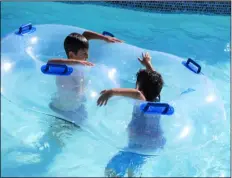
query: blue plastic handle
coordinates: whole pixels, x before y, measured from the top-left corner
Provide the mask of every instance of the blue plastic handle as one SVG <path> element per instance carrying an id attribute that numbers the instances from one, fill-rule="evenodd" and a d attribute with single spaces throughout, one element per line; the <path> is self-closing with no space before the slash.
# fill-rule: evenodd
<path id="1" fill-rule="evenodd" d="M 103 31 L 102 35 L 107 36 L 105 35 L 113 37 L 115 36 L 111 33 L 106 31 Z"/>
<path id="2" fill-rule="evenodd" d="M 24 31 L 28 31 L 32 29 L 32 25 L 30 22 L 29 24 L 23 25 L 19 28 L 19 33 L 22 33 Z"/>
<path id="3" fill-rule="evenodd" d="M 42 73 L 46 74 L 57 75 L 62 75 L 66 76 L 71 74 L 73 72 L 73 68 L 71 67 L 65 66 L 67 65 L 55 64 L 48 64 L 50 63 L 47 64 L 42 66 L 41 69 Z"/>
<path id="4" fill-rule="evenodd" d="M 17 35 L 22 35 L 27 33 L 31 33 L 35 31 L 36 29 L 37 28 L 33 27 L 31 23 L 27 23 L 29 24 L 21 25 L 16 33 L 15 31 L 16 36 Z"/>
<path id="5" fill-rule="evenodd" d="M 168 115 L 172 115 L 174 112 L 174 108 L 168 104 L 166 103 L 157 103 L 147 102 L 149 103 L 144 103 L 140 105 L 140 110 L 145 113 L 148 114 L 155 114 Z"/>
<path id="6" fill-rule="evenodd" d="M 201 66 L 195 62 L 195 61 L 190 58 L 188 58 L 187 62 L 182 62 L 182 64 L 188 68 L 190 70 L 197 74 L 199 74 L 201 71 Z M 192 66 L 193 65 L 195 66 Z"/>

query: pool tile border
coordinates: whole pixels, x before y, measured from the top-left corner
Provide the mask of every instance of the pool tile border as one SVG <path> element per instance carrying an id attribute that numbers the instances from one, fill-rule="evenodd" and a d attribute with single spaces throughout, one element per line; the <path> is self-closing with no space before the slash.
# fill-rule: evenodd
<path id="1" fill-rule="evenodd" d="M 130 9 L 142 11 L 152 12 L 165 13 L 180 13 L 195 14 L 216 15 L 227 15 L 225 16 L 231 15 L 231 2 L 227 0 L 228 1 L 189 1 L 191 0 L 185 1 L 170 1 L 166 0 L 160 1 L 139 1 L 136 0 L 132 1 L 61 1 L 63 2 L 73 4 L 85 4 L 87 3 L 99 5 L 115 7 Z"/>

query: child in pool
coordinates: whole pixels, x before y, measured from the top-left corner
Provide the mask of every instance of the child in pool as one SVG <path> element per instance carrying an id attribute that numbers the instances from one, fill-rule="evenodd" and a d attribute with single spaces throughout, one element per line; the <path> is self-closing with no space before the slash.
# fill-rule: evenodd
<path id="1" fill-rule="evenodd" d="M 140 70 L 137 74 L 136 89 L 118 88 L 107 90 L 102 91 L 97 103 L 99 106 L 106 105 L 109 99 L 114 96 L 122 96 L 129 97 L 134 99 L 152 102 L 160 102 L 160 94 L 164 83 L 161 75 L 156 71 L 154 69 L 151 63 L 151 57 L 147 52 L 144 56 L 142 53 L 142 60 L 138 57 L 139 62 L 147 68 L 143 70 Z M 166 141 L 164 137 L 163 138 L 163 133 L 159 125 L 160 115 L 149 115 L 141 113 L 139 106 L 136 104 L 133 110 L 132 119 L 128 126 L 128 134 L 129 138 L 128 149 L 138 151 L 156 150 L 160 148 L 162 149 Z M 135 173 L 139 170 L 148 156 L 130 152 L 126 151 L 121 151 L 111 159 L 106 168 L 105 172 L 106 176 L 123 176 L 128 170 L 128 176 L 133 177 Z"/>
<path id="2" fill-rule="evenodd" d="M 50 108 L 56 112 L 64 116 L 74 123 L 78 125 L 86 119 L 87 115 L 84 104 L 85 100 L 84 93 L 84 78 L 83 74 L 79 71 L 75 71 L 69 76 L 56 76 L 56 82 L 57 90 L 56 94 L 52 98 L 52 100 L 50 104 Z M 68 59 L 52 59 L 48 61 L 48 63 L 59 64 L 76 65 L 93 66 L 93 64 L 87 61 L 88 55 L 89 44 L 88 40 L 93 39 L 98 39 L 113 43 L 116 42 L 122 42 L 115 38 L 110 37 L 101 35 L 94 32 L 89 31 L 85 31 L 82 35 L 78 33 L 72 33 L 67 36 L 64 41 L 64 48 Z"/>

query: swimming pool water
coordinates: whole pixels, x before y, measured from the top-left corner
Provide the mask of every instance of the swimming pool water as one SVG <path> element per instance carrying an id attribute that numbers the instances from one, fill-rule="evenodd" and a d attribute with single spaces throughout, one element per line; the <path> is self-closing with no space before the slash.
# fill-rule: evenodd
<path id="1" fill-rule="evenodd" d="M 214 16 L 194 15 L 162 14 L 148 13 L 102 6 L 90 5 L 73 5 L 55 2 L 49 2 L 19 3 L 13 2 L 9 3 L 3 2 L 1 8 L 2 25 L 1 38 L 8 33 L 16 29 L 22 24 L 29 22 L 36 24 L 43 24 L 50 23 L 72 25 L 99 32 L 106 30 L 111 32 L 117 37 L 130 44 L 144 48 L 173 54 L 185 58 L 191 57 L 201 64 L 204 73 L 214 81 L 223 99 L 225 105 L 228 123 L 228 127 L 221 129 L 225 132 L 220 138 L 220 144 L 213 148 L 218 148 L 217 151 L 208 148 L 203 155 L 198 155 L 195 151 L 191 155 L 178 153 L 178 154 L 150 160 L 144 167 L 142 176 L 230 176 L 230 148 L 229 144 L 230 136 L 230 113 L 229 109 L 230 101 L 230 16 Z M 114 147 L 98 139 L 93 135 L 71 125 L 40 114 L 31 112 L 10 103 L 1 97 L 2 108 L 1 113 L 1 151 L 2 155 L 1 162 L 1 168 L 2 176 L 103 176 L 105 166 L 109 160 L 117 151 Z M 172 161 L 174 157 L 179 160 L 177 165 Z M 155 58 L 152 63 L 155 65 Z M 202 160 L 197 160 L 200 156 Z"/>

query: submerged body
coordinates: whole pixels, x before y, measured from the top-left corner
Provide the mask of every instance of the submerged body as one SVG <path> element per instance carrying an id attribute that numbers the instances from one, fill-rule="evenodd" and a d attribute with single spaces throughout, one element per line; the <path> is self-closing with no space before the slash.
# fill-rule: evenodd
<path id="1" fill-rule="evenodd" d="M 134 150 L 142 150 L 140 151 L 153 150 L 162 149 L 166 142 L 166 140 L 163 135 L 163 132 L 160 126 L 160 121 L 161 117 L 160 115 L 150 114 L 145 114 L 141 112 L 139 105 L 135 105 L 133 109 L 132 118 L 132 119 L 128 126 L 128 148 Z"/>
<path id="2" fill-rule="evenodd" d="M 85 82 L 83 73 L 76 71 L 75 70 L 71 76 L 58 76 L 56 77 L 56 81 L 57 91 L 51 99 L 50 108 L 54 111 L 64 116 L 68 120 L 71 122 L 76 123 L 74 124 L 79 125 L 84 122 L 87 118 L 87 113 L 85 105 L 86 98 L 85 95 Z"/>
<path id="3" fill-rule="evenodd" d="M 127 172 L 129 177 L 138 176 L 142 176 L 142 167 L 147 160 L 154 157 L 150 155 L 140 154 L 141 153 L 159 150 L 164 148 L 166 141 L 165 137 L 163 136 L 163 132 L 161 128 L 160 123 L 161 115 L 156 115 L 146 114 L 142 113 L 140 109 L 140 104 L 136 103 L 133 108 L 132 118 L 127 128 L 128 132 L 128 144 L 126 148 L 122 151 L 118 152 L 108 163 L 105 170 L 105 174 L 112 177 L 117 176 L 123 177 Z"/>

